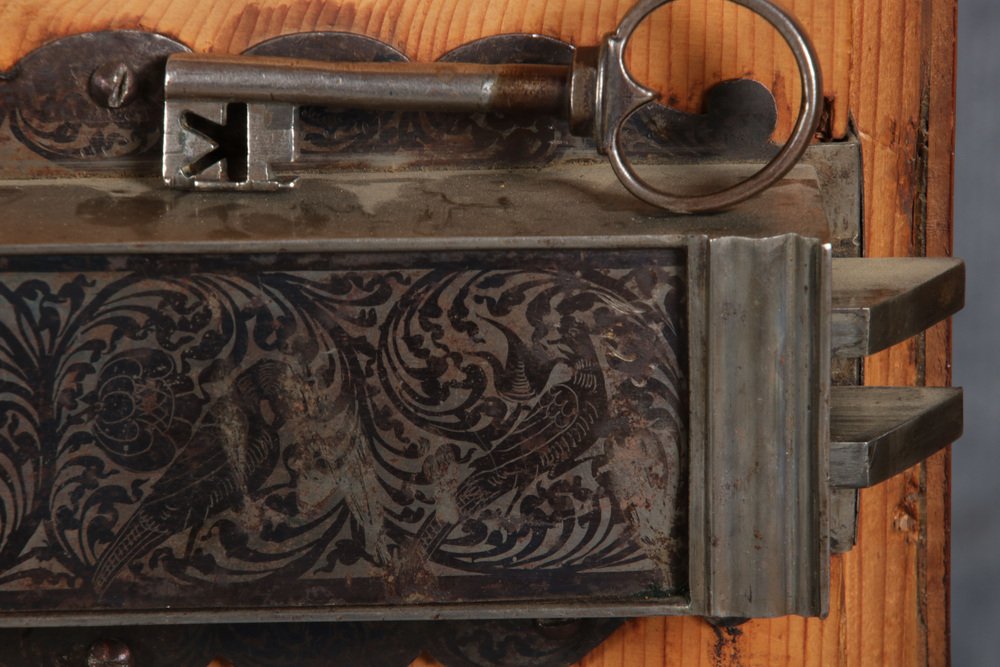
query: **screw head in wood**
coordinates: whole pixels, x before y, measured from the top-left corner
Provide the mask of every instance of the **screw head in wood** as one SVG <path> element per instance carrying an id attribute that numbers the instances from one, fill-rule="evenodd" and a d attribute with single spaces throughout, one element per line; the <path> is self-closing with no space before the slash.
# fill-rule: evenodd
<path id="1" fill-rule="evenodd" d="M 138 78 L 126 63 L 113 61 L 105 63 L 94 70 L 91 76 L 89 89 L 92 98 L 99 104 L 107 108 L 116 109 L 126 106 L 134 100 L 137 95 L 139 86 Z"/>

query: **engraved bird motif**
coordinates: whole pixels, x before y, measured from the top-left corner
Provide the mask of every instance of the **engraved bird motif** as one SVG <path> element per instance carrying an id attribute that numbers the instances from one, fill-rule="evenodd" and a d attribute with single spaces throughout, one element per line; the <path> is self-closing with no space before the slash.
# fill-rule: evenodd
<path id="1" fill-rule="evenodd" d="M 380 491 L 380 484 L 370 447 L 356 413 L 352 412 L 352 427 L 350 432 L 348 449 L 343 458 L 335 463 L 331 483 L 336 485 L 343 493 L 345 502 L 353 518 L 360 526 L 364 541 L 366 552 L 372 555 L 377 562 L 384 564 L 390 560 L 389 546 L 384 532 L 385 510 Z"/>
<path id="2" fill-rule="evenodd" d="M 605 420 L 608 409 L 605 381 L 589 333 L 575 319 L 565 317 L 559 328 L 561 339 L 557 347 L 563 357 L 552 364 L 541 388 L 525 372 L 525 360 L 529 356 L 524 344 L 515 334 L 495 323 L 508 339 L 507 375 L 497 378 L 498 389 L 523 394 L 528 386 L 534 385 L 536 399 L 527 403 L 524 415 L 488 452 L 471 463 L 473 473 L 458 485 L 454 498 L 454 512 L 440 507 L 427 518 L 417 535 L 419 557 L 425 561 L 437 550 L 453 528 L 465 518 L 473 516 L 513 490 L 512 508 L 523 491 L 542 475 L 554 479 L 579 463 L 579 457 L 595 443 L 599 436 L 599 427 Z"/>
<path id="3" fill-rule="evenodd" d="M 307 514 L 337 498 L 342 499 L 349 513 L 361 531 L 366 553 L 379 563 L 387 563 L 390 555 L 384 530 L 385 510 L 371 444 L 365 432 L 357 405 L 340 402 L 334 410 L 334 418 L 317 422 L 317 429 L 305 429 L 298 435 L 299 443 L 295 448 L 296 454 L 285 462 L 296 477 L 296 490 L 300 513 Z"/>
<path id="4" fill-rule="evenodd" d="M 190 530 L 189 552 L 200 526 L 211 517 L 239 506 L 265 483 L 279 461 L 280 447 L 278 431 L 286 420 L 316 411 L 306 391 L 304 379 L 286 363 L 262 359 L 239 375 L 228 393 L 214 402 L 187 444 L 152 487 L 150 492 L 99 558 L 93 578 L 94 589 L 100 593 L 110 585 L 121 569 L 175 534 Z"/>

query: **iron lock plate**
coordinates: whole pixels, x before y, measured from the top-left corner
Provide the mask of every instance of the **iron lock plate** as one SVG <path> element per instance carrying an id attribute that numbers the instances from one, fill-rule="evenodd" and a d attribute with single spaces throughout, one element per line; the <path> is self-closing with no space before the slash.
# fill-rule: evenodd
<path id="1" fill-rule="evenodd" d="M 825 485 L 830 268 L 822 244 L 791 235 L 767 240 L 607 234 L 611 220 L 591 215 L 574 236 L 403 236 L 400 220 L 380 238 L 353 237 L 350 219 L 368 220 L 371 203 L 345 211 L 344 194 L 329 182 L 290 196 L 291 210 L 322 212 L 338 201 L 341 212 L 291 240 L 210 241 L 216 232 L 174 222 L 186 218 L 184 201 L 147 224 L 184 236 L 157 248 L 127 243 L 30 243 L 6 248 L 0 264 L 5 302 L 6 367 L 16 368 L 7 391 L 22 398 L 6 432 L 11 442 L 33 441 L 42 458 L 18 463 L 29 484 L 9 498 L 34 525 L 22 524 L 9 553 L 34 553 L 7 602 L 9 623 L 83 622 L 95 616 L 111 619 L 246 620 L 260 613 L 316 619 L 679 613 L 750 615 L 725 565 L 698 567 L 754 541 L 783 574 L 795 562 L 801 573 L 791 597 L 756 595 L 752 613 L 822 613 L 826 542 L 822 493 L 802 493 Z M 724 354 L 746 354 L 739 346 L 778 346 L 794 359 L 774 387 L 781 410 L 797 410 L 794 432 L 747 450 L 746 471 L 720 464 L 749 436 L 747 414 L 712 423 L 729 393 L 776 381 L 774 370 L 748 363 L 739 382 Z M 788 523 L 806 541 L 792 545 L 773 522 L 735 518 L 760 493 L 773 503 L 776 487 L 788 488 Z M 437 200 L 433 177 L 366 177 L 361 193 L 380 185 L 395 195 L 382 206 Z M 552 196 L 547 185 L 532 192 L 507 173 L 508 220 L 530 210 L 533 197 Z M 103 195 L 122 203 L 143 196 L 114 194 L 102 183 L 57 191 L 69 208 Z M 754 468 L 770 471 L 743 489 L 749 496 L 718 504 L 723 486 Z M 465 223 L 450 213 L 452 233 L 493 227 L 478 205 Z M 241 197 L 202 196 L 233 211 L 227 228 L 239 227 Z M 754 408 L 762 432 L 786 423 L 780 414 Z M 771 280 L 799 287 L 748 296 L 743 290 Z M 782 454 L 785 441 L 797 444 L 784 470 L 762 463 Z M 729 338 L 735 321 L 760 332 L 760 338 Z M 790 326 L 811 331 L 786 348 L 783 334 Z M 466 190 L 461 178 L 449 173 L 436 188 Z M 50 185 L 22 189 L 30 206 Z M 30 549 L 41 534 L 56 537 L 49 549 Z M 757 568 L 753 587 L 780 580 Z M 47 231 L 40 219 L 23 230 L 41 239 Z M 38 372 L 49 378 L 40 385 L 17 380 Z M 47 511 L 30 512 L 41 495 L 51 498 Z"/>
<path id="2" fill-rule="evenodd" d="M 829 554 L 830 442 L 854 478 L 832 476 L 832 487 L 856 487 L 857 468 L 879 447 L 879 435 L 842 442 L 830 429 L 832 351 L 872 330 L 872 304 L 837 293 L 830 244 L 800 235 L 773 235 L 783 209 L 825 220 L 815 171 L 805 166 L 750 207 L 711 218 L 720 236 L 663 234 L 677 219 L 598 208 L 614 178 L 598 166 L 574 166 L 543 182 L 522 171 L 329 176 L 279 200 L 244 194 L 190 196 L 119 181 L 19 184 L 7 207 L 22 223 L 2 249 L 3 315 L 7 465 L 15 473 L 4 490 L 16 521 L 8 524 L 4 623 L 243 621 L 257 618 L 342 619 L 681 614 L 724 616 L 820 615 L 825 612 Z M 921 284 L 960 281 L 960 265 L 925 270 Z M 870 295 L 882 300 L 913 295 L 897 266 L 882 267 L 903 285 Z M 952 395 L 946 425 L 924 449 L 940 447 L 955 435 Z M 737 222 L 761 238 L 729 236 Z M 145 229 L 122 224 L 143 209 Z M 484 192 L 506 202 L 489 207 Z M 897 423 L 921 408 L 911 403 Z"/>

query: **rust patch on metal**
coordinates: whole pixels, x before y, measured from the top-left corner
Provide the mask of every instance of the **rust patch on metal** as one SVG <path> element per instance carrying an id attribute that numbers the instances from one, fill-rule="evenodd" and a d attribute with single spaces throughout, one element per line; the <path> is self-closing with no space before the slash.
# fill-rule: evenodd
<path id="1" fill-rule="evenodd" d="M 523 69 L 508 74 L 502 67 L 499 71 L 491 98 L 495 109 L 499 111 L 514 111 L 527 108 L 539 112 L 565 116 L 569 108 L 567 77 L 566 69 L 562 67 L 552 67 L 540 65 L 528 72 Z"/>

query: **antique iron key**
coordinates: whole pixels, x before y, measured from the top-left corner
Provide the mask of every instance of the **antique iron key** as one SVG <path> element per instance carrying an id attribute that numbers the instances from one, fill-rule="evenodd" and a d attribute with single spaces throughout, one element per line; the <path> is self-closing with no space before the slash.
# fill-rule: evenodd
<path id="1" fill-rule="evenodd" d="M 526 111 L 566 116 L 574 134 L 592 137 L 599 153 L 607 155 L 618 178 L 635 197 L 666 210 L 689 213 L 721 210 L 750 198 L 776 183 L 796 164 L 810 142 L 820 119 L 822 86 L 818 58 L 798 22 L 767 0 L 732 0 L 767 19 L 790 46 L 801 73 L 802 101 L 794 132 L 772 161 L 749 179 L 716 193 L 684 197 L 661 191 L 639 176 L 622 149 L 621 134 L 627 120 L 639 109 L 657 99 L 658 94 L 635 81 L 625 64 L 625 51 L 633 32 L 652 11 L 674 0 L 639 0 L 600 46 L 577 48 L 572 66 L 512 64 L 490 65 L 455 63 L 331 63 L 267 57 L 175 54 L 168 60 L 165 89 L 166 99 L 163 175 L 169 186 L 182 189 L 264 191 L 292 188 L 297 178 L 291 173 L 298 156 L 296 144 L 298 105 L 320 105 L 346 109 L 446 112 Z"/>

